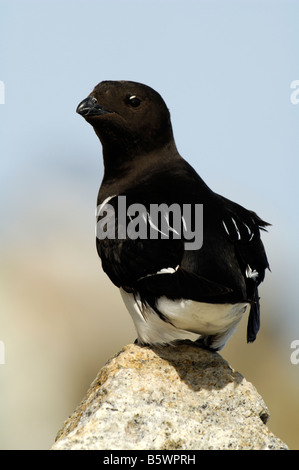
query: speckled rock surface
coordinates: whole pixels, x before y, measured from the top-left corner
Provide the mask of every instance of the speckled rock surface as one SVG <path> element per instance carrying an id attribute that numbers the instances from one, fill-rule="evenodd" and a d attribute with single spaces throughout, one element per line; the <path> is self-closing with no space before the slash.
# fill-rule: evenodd
<path id="1" fill-rule="evenodd" d="M 102 368 L 81 403 L 59 432 L 52 450 L 67 449 L 138 450 L 172 450 L 219 449 L 245 450 L 250 449 L 287 449 L 286 445 L 270 432 L 265 423 L 269 416 L 266 405 L 254 386 L 237 372 L 233 371 L 224 359 L 219 354 L 206 351 L 190 344 L 181 344 L 159 348 L 150 348 L 133 345 L 126 346 Z"/>

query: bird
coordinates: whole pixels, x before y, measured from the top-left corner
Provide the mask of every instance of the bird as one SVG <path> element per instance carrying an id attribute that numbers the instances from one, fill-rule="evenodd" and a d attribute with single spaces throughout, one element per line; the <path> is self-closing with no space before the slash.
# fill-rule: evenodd
<path id="1" fill-rule="evenodd" d="M 260 302 L 258 287 L 264 279 L 266 270 L 270 269 L 261 234 L 271 224 L 261 219 L 257 214 L 213 191 L 179 152 L 175 142 L 169 109 L 161 95 L 149 86 L 138 82 L 122 80 L 105 80 L 96 85 L 91 93 L 75 109 L 93 128 L 102 146 L 104 172 L 97 199 L 97 225 L 96 248 L 101 261 L 103 270 L 120 292 L 125 305 L 132 318 L 137 334 L 137 343 L 141 345 L 162 346 L 188 341 L 212 351 L 220 351 L 236 330 L 242 317 L 247 314 L 247 342 L 251 344 L 255 340 L 260 327 Z M 193 233 L 193 245 L 189 238 Z"/>

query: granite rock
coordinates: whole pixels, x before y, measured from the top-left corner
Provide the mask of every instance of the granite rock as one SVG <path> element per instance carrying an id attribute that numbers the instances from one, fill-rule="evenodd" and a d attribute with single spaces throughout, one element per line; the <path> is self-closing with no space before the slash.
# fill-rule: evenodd
<path id="1" fill-rule="evenodd" d="M 269 415 L 266 405 L 254 386 L 239 373 L 233 370 L 223 358 L 217 353 L 210 352 L 187 342 L 181 342 L 177 345 L 159 348 L 128 345 L 105 364 L 96 377 L 82 402 L 66 422 L 58 434 L 52 450 L 98 449 L 105 450 L 206 450 L 210 449 L 255 450 L 287 449 L 286 445 L 270 431 L 266 425 Z"/>

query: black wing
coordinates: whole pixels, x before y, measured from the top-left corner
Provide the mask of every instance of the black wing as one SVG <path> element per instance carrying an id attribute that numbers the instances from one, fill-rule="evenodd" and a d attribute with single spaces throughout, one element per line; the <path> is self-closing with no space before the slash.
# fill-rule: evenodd
<path id="1" fill-rule="evenodd" d="M 270 224 L 264 221 L 254 212 L 250 211 L 235 203 L 223 197 L 219 196 L 223 201 L 224 209 L 221 222 L 228 238 L 234 245 L 239 264 L 246 283 L 248 300 L 251 302 L 251 308 L 248 320 L 247 333 L 247 341 L 250 342 L 254 341 L 259 330 L 260 324 L 260 307 L 258 291 L 258 286 L 264 279 L 266 269 L 270 269 L 268 261 L 263 244 L 260 237 L 260 230 L 265 230 Z"/>
<path id="2" fill-rule="evenodd" d="M 147 236 L 143 238 L 132 239 L 129 234 L 129 224 L 133 222 L 131 217 L 124 217 L 119 214 L 119 199 L 117 195 L 101 208 L 103 217 L 99 217 L 96 244 L 98 253 L 102 261 L 102 268 L 116 286 L 121 287 L 128 291 L 137 291 L 153 307 L 157 297 L 164 295 L 170 298 L 187 298 L 200 301 L 208 301 L 217 297 L 219 303 L 224 302 L 231 289 L 221 284 L 203 276 L 195 270 L 189 269 L 186 263 L 181 266 L 182 262 L 185 257 L 185 237 L 176 238 L 170 222 L 169 226 L 170 230 L 166 233 L 160 226 L 153 226 L 151 219 L 151 214 L 148 202 L 143 202 L 144 211 L 139 212 L 137 217 L 142 228 L 138 227 L 141 234 Z M 110 221 L 114 228 L 111 232 L 112 236 L 102 236 L 104 225 Z M 127 194 L 126 199 L 127 208 L 131 202 L 139 200 L 135 193 L 133 201 Z M 157 239 L 150 238 L 149 234 L 156 230 Z M 124 224 L 127 229 L 127 233 L 124 237 Z"/>

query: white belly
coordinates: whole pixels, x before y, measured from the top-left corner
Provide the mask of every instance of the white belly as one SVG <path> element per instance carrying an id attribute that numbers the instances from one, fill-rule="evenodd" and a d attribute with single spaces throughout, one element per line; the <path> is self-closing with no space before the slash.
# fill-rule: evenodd
<path id="1" fill-rule="evenodd" d="M 163 321 L 151 307 L 142 305 L 140 299 L 120 289 L 122 297 L 127 308 L 133 319 L 138 336 L 139 342 L 153 344 L 163 344 L 172 342 L 179 339 L 189 339 L 194 340 L 201 336 L 203 337 L 217 335 L 213 343 L 212 347 L 216 349 L 221 349 L 225 344 L 235 330 L 244 313 L 250 309 L 249 303 L 244 302 L 236 304 L 213 304 L 183 299 L 173 301 L 165 297 L 160 298 L 157 305 L 158 310 L 168 319 L 170 323 Z"/>

